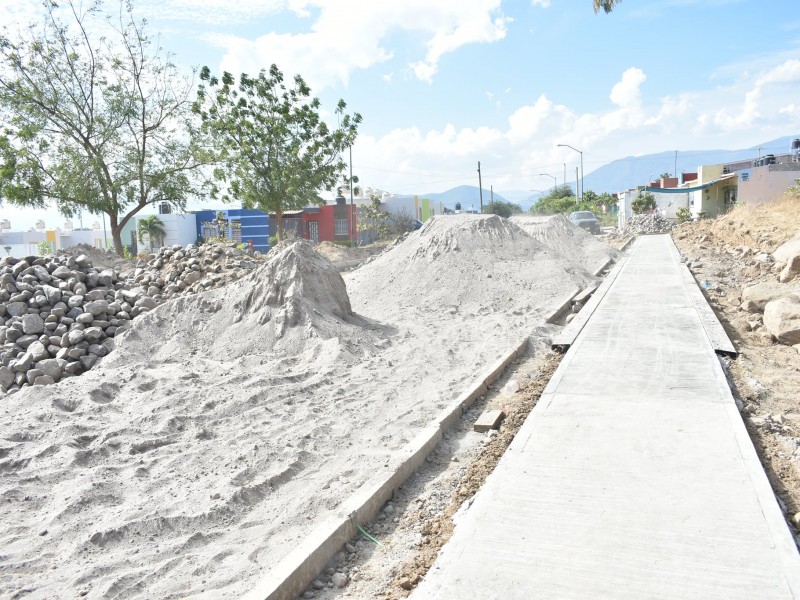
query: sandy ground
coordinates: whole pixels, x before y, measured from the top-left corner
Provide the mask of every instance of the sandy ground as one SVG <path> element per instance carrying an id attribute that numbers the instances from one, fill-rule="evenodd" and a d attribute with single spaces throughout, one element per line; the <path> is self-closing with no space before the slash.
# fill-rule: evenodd
<path id="1" fill-rule="evenodd" d="M 800 356 L 794 348 L 777 343 L 759 326 L 751 327 L 755 315 L 741 310 L 741 292 L 744 287 L 761 282 L 777 281 L 777 274 L 769 264 L 754 258 L 758 252 L 771 253 L 781 244 L 800 232 L 800 201 L 788 199 L 774 205 L 757 208 L 739 207 L 730 214 L 717 219 L 685 224 L 673 231 L 673 237 L 698 281 L 707 283 L 708 288 L 704 292 L 740 354 L 736 360 L 722 359 L 723 365 L 747 427 L 790 525 L 797 535 L 800 521 L 800 419 Z M 747 257 L 741 258 L 735 250 L 745 246 L 752 250 Z"/>
<path id="2" fill-rule="evenodd" d="M 169 302 L 136 321 L 110 356 L 88 374 L 47 387 L 27 388 L 3 404 L 0 414 L 0 522 L 0 596 L 14 598 L 237 598 L 371 475 L 374 467 L 400 461 L 399 450 L 479 372 L 524 335 L 538 334 L 543 317 L 571 291 L 596 281 L 587 272 L 497 216 L 438 217 L 347 277 L 347 288 L 333 265 L 304 242 L 289 243 L 268 255 L 266 264 L 234 285 Z"/>
<path id="3" fill-rule="evenodd" d="M 572 224 L 566 215 L 561 214 L 550 217 L 530 216 L 513 216 L 510 220 L 522 228 L 539 242 L 580 264 L 583 268 L 591 273 L 596 273 L 607 264 L 609 260 L 616 261 L 621 254 L 598 239 L 590 233 Z"/>

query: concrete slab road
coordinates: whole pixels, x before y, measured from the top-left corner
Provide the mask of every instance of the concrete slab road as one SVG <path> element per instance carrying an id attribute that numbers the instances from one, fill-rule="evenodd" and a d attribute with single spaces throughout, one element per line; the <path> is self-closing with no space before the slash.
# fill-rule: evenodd
<path id="1" fill-rule="evenodd" d="M 457 516 L 455 533 L 411 599 L 500 598 L 504 599 L 559 598 L 800 599 L 800 556 L 738 412 L 722 370 L 681 275 L 679 257 L 669 236 L 640 237 L 628 261 L 564 358 L 539 403 L 472 504 Z"/>

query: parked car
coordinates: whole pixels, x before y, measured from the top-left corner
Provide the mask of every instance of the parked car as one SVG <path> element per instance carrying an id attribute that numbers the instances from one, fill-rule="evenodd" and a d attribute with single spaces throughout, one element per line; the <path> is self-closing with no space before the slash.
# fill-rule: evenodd
<path id="1" fill-rule="evenodd" d="M 590 211 L 577 211 L 570 214 L 569 219 L 571 222 L 588 231 L 593 234 L 601 234 L 600 222 L 594 214 Z"/>

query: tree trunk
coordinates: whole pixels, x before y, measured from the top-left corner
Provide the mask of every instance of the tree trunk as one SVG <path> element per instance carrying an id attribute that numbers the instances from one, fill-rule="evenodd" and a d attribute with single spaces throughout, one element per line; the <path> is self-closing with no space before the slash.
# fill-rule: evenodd
<path id="1" fill-rule="evenodd" d="M 119 257 L 124 257 L 124 248 L 121 237 L 122 228 L 119 223 L 118 218 L 116 214 L 109 214 L 110 224 L 115 251 Z"/>

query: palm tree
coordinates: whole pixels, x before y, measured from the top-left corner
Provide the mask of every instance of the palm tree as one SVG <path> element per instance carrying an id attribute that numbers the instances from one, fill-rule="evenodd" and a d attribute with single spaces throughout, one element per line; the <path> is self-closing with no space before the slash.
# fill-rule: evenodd
<path id="1" fill-rule="evenodd" d="M 154 252 L 154 242 L 160 242 L 164 239 L 166 232 L 163 221 L 156 215 L 151 215 L 137 220 L 138 241 L 143 244 L 145 235 L 149 237 L 150 250 Z"/>
<path id="2" fill-rule="evenodd" d="M 593 2 L 594 10 L 596 13 L 602 10 L 607 14 L 611 12 L 617 4 L 621 3 L 621 0 L 594 0 Z"/>

